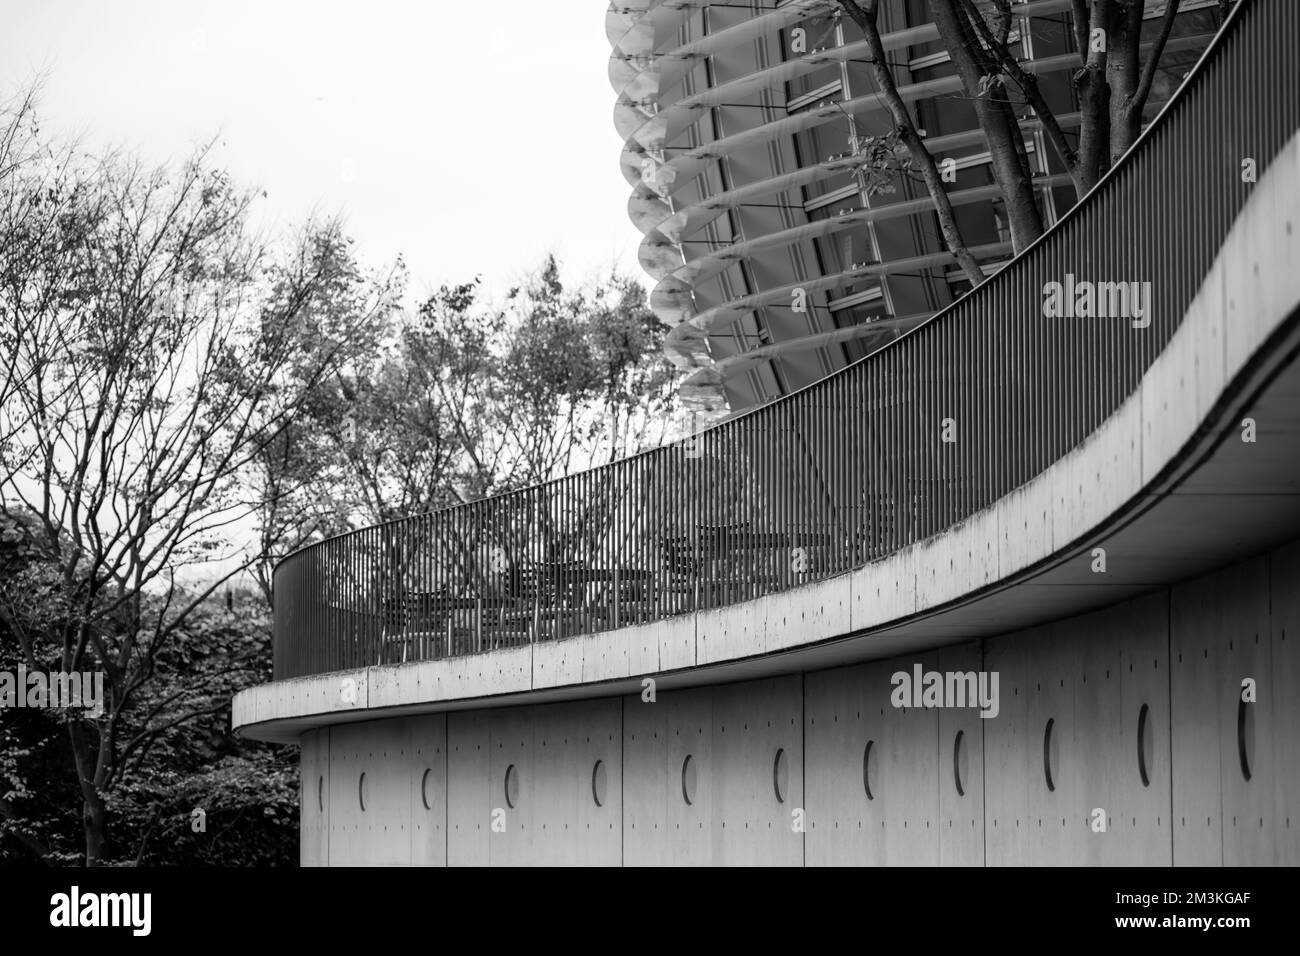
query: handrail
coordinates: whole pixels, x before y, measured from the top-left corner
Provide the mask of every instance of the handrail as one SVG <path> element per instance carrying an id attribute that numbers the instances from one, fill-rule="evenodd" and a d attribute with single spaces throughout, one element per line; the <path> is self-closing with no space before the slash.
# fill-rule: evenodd
<path id="1" fill-rule="evenodd" d="M 330 538 L 289 555 L 275 569 L 274 675 L 277 680 L 362 666 L 470 654 L 652 621 L 751 599 L 860 568 L 965 520 L 1027 482 L 1086 439 L 1135 389 L 1178 326 L 1251 188 L 1240 172 L 1247 158 L 1262 172 L 1300 125 L 1300 71 L 1293 54 L 1300 32 L 1300 6 L 1287 0 L 1242 0 L 1179 91 L 1118 164 L 1060 222 L 981 286 L 884 348 L 820 381 L 713 427 L 690 440 L 524 489 Z M 1104 294 L 1107 316 L 1048 315 L 1044 305 L 1052 284 Z"/>

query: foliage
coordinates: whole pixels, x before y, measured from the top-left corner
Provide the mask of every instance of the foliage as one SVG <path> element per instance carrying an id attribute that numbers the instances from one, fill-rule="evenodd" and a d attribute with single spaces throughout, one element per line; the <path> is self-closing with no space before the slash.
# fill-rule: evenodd
<path id="1" fill-rule="evenodd" d="M 245 593 L 229 608 L 219 599 L 202 602 L 154 659 L 154 673 L 122 718 L 122 735 L 140 743 L 125 750 L 120 781 L 107 790 L 105 805 L 115 839 L 100 863 L 167 865 L 282 865 L 294 863 L 297 853 L 297 776 L 293 751 L 238 740 L 229 735 L 229 700 L 238 689 L 270 678 L 266 617 L 256 596 Z M 81 793 L 68 743 L 70 716 L 59 710 L 26 708 L 0 710 L 0 864 L 37 860 L 51 865 L 83 862 Z M 37 522 L 31 515 L 0 518 L 0 599 L 12 609 L 21 591 L 47 578 L 50 565 L 38 548 Z M 5 625 L 0 622 L 0 671 L 14 672 L 29 660 Z M 206 811 L 205 832 L 193 832 L 191 812 L 197 807 Z M 48 671 L 56 669 L 57 661 L 37 652 L 35 661 Z M 206 711 L 199 719 L 177 720 L 196 705 Z"/>
<path id="2" fill-rule="evenodd" d="M 262 488 L 293 489 L 284 495 L 264 495 L 273 505 L 260 515 L 264 558 L 258 576 L 269 598 L 271 567 L 278 556 L 321 537 L 458 504 L 533 484 L 661 442 L 674 409 L 675 373 L 660 351 L 665 328 L 646 305 L 644 290 L 633 279 L 616 275 L 580 290 L 565 288 L 556 260 L 549 257 L 496 307 L 484 301 L 478 281 L 441 287 L 411 312 L 389 307 L 380 313 L 351 310 L 371 323 L 365 335 L 353 334 L 349 357 L 311 391 L 301 413 L 258 462 L 257 481 Z"/>
<path id="3" fill-rule="evenodd" d="M 291 244 L 267 245 L 246 227 L 251 196 L 209 163 L 205 149 L 174 171 L 121 156 L 92 157 L 42 138 L 28 99 L 0 118 L 0 143 L 6 143 L 0 189 L 0 354 L 7 356 L 0 408 L 0 515 L 20 520 L 39 559 L 3 581 L 0 623 L 28 669 L 100 673 L 106 686 L 106 708 L 100 717 L 77 711 L 63 715 L 74 779 L 80 791 L 87 863 L 110 860 L 107 802 L 172 730 L 198 724 L 227 707 L 231 681 L 249 674 L 248 647 L 228 648 L 205 669 L 192 659 L 182 662 L 204 676 L 157 698 L 159 676 L 180 667 L 196 614 L 249 559 L 229 532 L 254 512 L 244 477 L 248 467 L 297 415 L 311 389 L 335 364 L 341 349 L 321 349 L 310 324 L 328 329 L 325 304 L 354 273 L 346 242 L 333 224 L 310 224 Z"/>

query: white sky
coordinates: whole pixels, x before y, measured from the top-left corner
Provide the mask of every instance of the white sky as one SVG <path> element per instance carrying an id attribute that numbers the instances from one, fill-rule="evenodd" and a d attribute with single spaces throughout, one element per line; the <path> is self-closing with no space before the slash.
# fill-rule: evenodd
<path id="1" fill-rule="evenodd" d="M 181 160 L 200 142 L 220 133 L 217 158 L 242 184 L 264 188 L 269 198 L 259 201 L 261 222 L 289 226 L 310 214 L 341 213 L 364 261 L 377 267 L 403 253 L 415 293 L 482 274 L 487 288 L 499 293 L 551 250 L 558 254 L 566 278 L 576 281 L 615 265 L 647 282 L 635 259 L 639 235 L 625 215 L 629 188 L 617 169 L 620 143 L 611 119 L 614 94 L 605 75 L 610 47 L 604 33 L 605 0 L 506 0 L 456 5 L 438 0 L 0 0 L 0 96 L 8 97 L 39 72 L 47 75 L 41 111 L 48 129 L 80 135 L 86 147 L 125 146 L 156 162 Z"/>

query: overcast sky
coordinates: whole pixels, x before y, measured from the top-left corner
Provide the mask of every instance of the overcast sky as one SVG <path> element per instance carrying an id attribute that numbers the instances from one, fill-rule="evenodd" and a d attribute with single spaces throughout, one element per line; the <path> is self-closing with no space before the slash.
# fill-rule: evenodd
<path id="1" fill-rule="evenodd" d="M 560 256 L 566 276 L 577 280 L 616 263 L 645 282 L 634 257 L 639 236 L 625 214 L 629 188 L 618 171 L 619 139 L 613 127 L 603 0 L 503 0 L 489 5 L 403 0 L 0 0 L 0 95 L 8 96 L 38 72 L 47 76 L 41 110 L 48 128 L 81 135 L 88 147 L 131 147 L 155 162 L 180 160 L 199 142 L 220 134 L 218 160 L 242 182 L 266 189 L 262 221 L 290 225 L 313 211 L 342 213 L 364 259 L 377 266 L 403 253 L 416 292 L 479 274 L 498 293 L 550 250 Z"/>

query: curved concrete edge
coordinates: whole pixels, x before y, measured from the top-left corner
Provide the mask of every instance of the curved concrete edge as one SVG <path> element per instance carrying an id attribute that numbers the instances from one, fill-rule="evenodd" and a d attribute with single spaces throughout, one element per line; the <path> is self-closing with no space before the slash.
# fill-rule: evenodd
<path id="1" fill-rule="evenodd" d="M 362 669 L 271 683 L 240 692 L 233 701 L 232 726 L 247 737 L 287 739 L 279 725 L 373 719 L 375 709 L 486 706 L 538 690 L 568 690 L 572 696 L 604 696 L 613 685 L 810 646 L 852 633 L 872 634 L 1016 578 L 1085 540 L 1142 495 L 1206 435 L 1208 416 L 1271 336 L 1300 306 L 1300 175 L 1300 137 L 1296 135 L 1261 176 L 1171 340 L 1144 377 L 1138 390 L 1079 447 L 993 506 L 940 534 L 857 571 L 737 605 L 571 639 L 461 658 Z M 1216 436 L 1237 427 L 1237 421 L 1211 423 Z M 881 656 L 893 651 L 881 641 Z"/>

